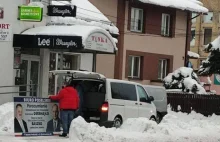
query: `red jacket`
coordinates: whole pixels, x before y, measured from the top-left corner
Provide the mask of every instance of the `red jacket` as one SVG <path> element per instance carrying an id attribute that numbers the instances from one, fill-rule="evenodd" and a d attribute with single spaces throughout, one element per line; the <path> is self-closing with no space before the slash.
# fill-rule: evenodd
<path id="1" fill-rule="evenodd" d="M 79 105 L 79 99 L 77 91 L 72 87 L 66 87 L 64 88 L 60 91 L 58 95 L 50 96 L 49 98 L 52 100 L 57 100 L 59 101 L 59 105 L 60 109 L 66 109 L 73 110 L 77 110 Z"/>

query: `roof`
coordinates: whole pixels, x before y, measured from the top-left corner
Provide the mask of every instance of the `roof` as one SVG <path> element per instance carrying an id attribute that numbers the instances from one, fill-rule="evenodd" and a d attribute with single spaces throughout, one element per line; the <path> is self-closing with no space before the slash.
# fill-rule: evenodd
<path id="1" fill-rule="evenodd" d="M 69 26 L 65 25 L 63 26 L 59 26 L 55 25 L 57 26 L 42 26 L 34 28 L 29 29 L 23 32 L 22 34 L 27 35 L 46 35 L 63 36 L 81 36 L 82 38 L 82 42 L 83 46 L 86 46 L 86 41 L 89 35 L 90 35 L 94 33 L 101 33 L 108 37 L 108 38 L 113 45 L 115 50 L 117 50 L 116 44 L 116 40 L 114 40 L 112 36 L 105 30 L 101 28 L 96 26 L 92 26 L 76 25 Z"/>
<path id="2" fill-rule="evenodd" d="M 165 7 L 169 7 L 178 9 L 182 10 L 186 10 L 194 12 L 203 13 L 207 13 L 209 10 L 203 6 L 203 5 L 200 1 L 196 0 L 138 0 L 141 2 L 150 4 L 157 5 Z"/>
<path id="3" fill-rule="evenodd" d="M 91 25 L 100 27 L 108 31 L 112 34 L 119 34 L 119 31 L 117 27 L 101 12 L 91 3 L 87 0 L 71 0 L 71 2 L 67 1 L 51 1 L 52 5 L 73 5 L 77 6 L 77 10 L 76 17 L 50 17 L 50 24 L 60 24 L 71 25 L 75 24 L 86 25 Z"/>

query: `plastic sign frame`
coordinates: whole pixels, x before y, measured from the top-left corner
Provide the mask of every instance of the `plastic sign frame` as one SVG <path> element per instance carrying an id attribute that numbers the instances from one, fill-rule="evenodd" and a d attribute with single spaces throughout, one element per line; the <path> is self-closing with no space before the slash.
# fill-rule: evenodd
<path id="1" fill-rule="evenodd" d="M 43 17 L 43 8 L 36 6 L 19 6 L 18 9 L 18 20 L 23 21 L 37 22 L 41 22 Z"/>

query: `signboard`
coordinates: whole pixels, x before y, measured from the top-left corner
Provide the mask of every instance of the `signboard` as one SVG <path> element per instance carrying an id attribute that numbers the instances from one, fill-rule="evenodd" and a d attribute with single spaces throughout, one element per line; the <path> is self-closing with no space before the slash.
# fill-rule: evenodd
<path id="1" fill-rule="evenodd" d="M 73 49 L 77 50 L 82 48 L 82 37 L 80 36 L 58 36 L 40 35 L 30 35 L 14 34 L 13 47 L 17 47 L 32 48 L 41 48 L 58 49 Z"/>
<path id="2" fill-rule="evenodd" d="M 12 29 L 11 24 L 7 23 L 0 23 L 0 41 L 11 41 Z"/>
<path id="3" fill-rule="evenodd" d="M 15 97 L 14 100 L 14 131 L 17 137 L 18 136 L 48 136 L 52 135 L 61 131 L 61 121 L 59 115 L 59 107 L 57 102 L 52 102 L 50 99 L 46 98 L 40 98 L 20 97 Z"/>
<path id="4" fill-rule="evenodd" d="M 48 16 L 55 16 L 70 17 L 76 17 L 76 11 L 77 7 L 76 6 L 68 5 L 49 5 L 48 8 Z"/>
<path id="5" fill-rule="evenodd" d="M 105 35 L 101 33 L 96 33 L 89 35 L 89 36 L 86 41 L 86 44 L 85 49 L 99 51 L 103 52 L 114 53 L 114 46 L 110 39 Z"/>
<path id="6" fill-rule="evenodd" d="M 220 75 L 219 74 L 215 74 L 214 77 L 214 85 L 220 85 Z"/>
<path id="7" fill-rule="evenodd" d="M 44 10 L 40 7 L 30 6 L 19 6 L 19 15 L 18 20 L 25 21 L 33 21 L 38 22 L 42 21 L 43 11 Z"/>

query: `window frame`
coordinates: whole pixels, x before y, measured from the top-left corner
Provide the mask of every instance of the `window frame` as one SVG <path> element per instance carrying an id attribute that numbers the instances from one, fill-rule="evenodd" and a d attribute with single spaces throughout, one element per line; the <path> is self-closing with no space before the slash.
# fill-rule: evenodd
<path id="1" fill-rule="evenodd" d="M 159 59 L 159 63 L 160 63 L 160 61 L 162 61 L 161 64 L 162 67 L 160 68 L 160 66 L 158 66 L 158 78 L 159 80 L 163 80 L 163 78 L 165 78 L 167 74 L 168 71 L 168 59 Z M 163 62 L 165 62 L 165 70 L 164 70 L 164 67 L 163 67 L 164 65 Z M 159 71 L 160 71 L 160 75 L 159 75 Z M 162 72 L 165 71 L 165 73 Z M 164 74 L 164 77 L 163 77 L 163 74 Z M 159 64 L 160 65 L 160 64 Z"/>
<path id="2" fill-rule="evenodd" d="M 144 18 L 144 9 L 132 7 L 131 8 L 130 23 L 130 31 L 133 32 L 141 32 L 139 33 L 143 32 Z M 141 28 L 140 26 L 141 30 L 139 30 L 135 29 L 136 24 L 135 26 L 136 22 L 135 20 L 137 20 L 135 19 L 136 11 L 140 12 L 141 11 L 142 11 L 141 24 Z M 134 10 L 134 17 L 132 17 L 132 12 L 133 14 L 132 10 L 133 12 Z M 138 25 L 140 23 L 137 23 L 137 27 Z M 139 12 L 138 15 L 139 17 Z M 134 20 L 132 20 L 133 18 Z"/>
<path id="3" fill-rule="evenodd" d="M 203 15 L 202 19 L 203 21 L 201 22 L 208 24 L 209 24 L 213 23 L 214 13 L 211 11 L 209 11 L 207 15 Z M 212 20 L 206 22 L 205 19 L 211 12 L 212 14 Z"/>
<path id="4" fill-rule="evenodd" d="M 170 37 L 171 35 L 171 15 L 166 13 L 162 13 L 161 26 L 161 35 L 163 36 Z M 168 21 L 165 21 L 165 17 L 168 17 L 169 17 L 168 26 L 167 28 L 167 22 Z M 168 34 L 166 34 L 167 31 L 165 30 L 168 30 Z M 166 19 L 167 20 L 167 18 Z"/>
<path id="5" fill-rule="evenodd" d="M 128 60 L 128 64 L 130 64 L 129 60 L 130 56 L 132 59 L 131 64 L 131 68 L 129 68 L 128 74 L 128 77 L 131 78 L 140 78 L 140 74 L 141 70 L 140 72 L 141 68 L 141 56 L 129 55 Z M 138 58 L 139 59 L 138 66 L 138 76 L 134 76 L 134 58 Z M 130 73 L 131 71 L 131 74 L 129 74 Z"/>
<path id="6" fill-rule="evenodd" d="M 204 47 L 205 46 L 211 42 L 212 42 L 212 36 L 213 32 L 212 28 L 204 28 L 204 32 L 203 43 Z M 205 45 L 206 39 L 205 41 L 206 35 L 207 35 L 205 31 L 207 30 L 211 30 L 211 35 L 210 33 L 211 38 L 210 36 L 210 41 L 206 44 Z"/>

